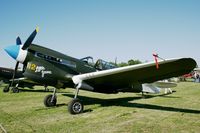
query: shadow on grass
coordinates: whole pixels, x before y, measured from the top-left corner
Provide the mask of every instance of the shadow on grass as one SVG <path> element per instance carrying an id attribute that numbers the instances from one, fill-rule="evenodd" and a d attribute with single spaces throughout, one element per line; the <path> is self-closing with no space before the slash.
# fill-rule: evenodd
<path id="1" fill-rule="evenodd" d="M 47 89 L 49 90 L 42 89 L 38 90 L 40 89 L 24 89 L 20 88 L 19 91 L 22 92 L 34 92 L 43 93 L 47 93 L 52 92 L 53 94 L 53 89 Z M 63 92 L 60 90 L 55 93 L 65 93 L 67 92 Z"/>
<path id="2" fill-rule="evenodd" d="M 35 110 L 35 111 L 48 110 L 53 109 L 58 107 L 67 106 L 67 104 L 65 103 L 61 103 L 63 104 L 57 104 L 56 106 L 50 107 L 44 107 L 36 109 Z"/>
<path id="3" fill-rule="evenodd" d="M 171 93 L 165 94 L 155 94 L 151 95 L 151 93 L 149 96 L 148 92 L 146 96 L 145 93 L 143 97 L 141 94 L 137 94 L 138 96 L 142 96 L 141 97 L 146 99 L 151 98 L 157 97 L 168 98 L 181 98 L 176 96 L 171 96 L 172 94 Z"/>
<path id="4" fill-rule="evenodd" d="M 19 89 L 20 92 L 36 92 L 43 93 L 54 92 L 49 90 L 48 91 L 44 90 L 40 90 L 32 89 Z"/>
<path id="5" fill-rule="evenodd" d="M 150 104 L 136 103 L 131 103 L 128 101 L 138 100 L 142 98 L 143 97 L 127 97 L 123 98 L 109 99 L 103 99 L 87 97 L 83 96 L 79 96 L 79 100 L 80 99 L 82 100 L 84 105 L 100 104 L 102 107 L 113 106 L 119 106 L 126 107 L 139 108 L 146 109 L 159 110 L 163 111 L 178 112 L 187 113 L 200 114 L 200 110 L 187 109 L 183 108 L 168 107 L 164 106 Z M 70 94 L 62 94 L 65 96 L 72 97 L 73 99 L 74 95 Z M 149 97 L 145 97 L 145 99 L 148 98 L 152 98 L 156 96 L 147 96 Z M 93 110 L 87 110 L 84 112 L 90 112 Z"/>

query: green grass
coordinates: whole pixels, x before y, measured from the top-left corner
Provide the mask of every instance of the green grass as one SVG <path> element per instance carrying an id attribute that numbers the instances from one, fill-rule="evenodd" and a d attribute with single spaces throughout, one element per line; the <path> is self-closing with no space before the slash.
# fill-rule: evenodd
<path id="1" fill-rule="evenodd" d="M 97 133 L 110 133 L 115 132 L 119 133 L 124 132 L 140 133 L 142 132 L 147 133 L 151 132 L 158 133 L 162 132 L 163 133 L 176 132 L 174 133 L 200 132 L 200 84 L 187 82 L 188 83 L 179 83 L 177 87 L 175 88 L 176 92 L 170 95 L 164 95 L 160 94 L 156 95 L 147 94 L 146 98 L 141 98 L 141 94 L 127 93 L 123 93 L 108 95 L 95 93 L 84 91 L 80 91 L 79 99 L 83 100 L 85 111 L 79 115 L 70 115 L 67 111 L 67 104 L 73 96 L 74 90 L 71 89 L 61 90 L 62 92 L 58 93 L 58 98 L 57 107 L 49 108 L 44 107 L 43 102 L 43 98 L 52 92 L 22 92 L 17 94 L 11 93 L 3 93 L 1 87 L 0 94 L 0 123 L 7 132 L 21 133 L 24 132 L 48 132 L 53 133 L 57 132 L 64 133 L 62 132 Z M 36 90 L 43 89 L 42 87 L 37 87 Z M 0 132 L 4 132 L 3 131 L 0 127 Z"/>

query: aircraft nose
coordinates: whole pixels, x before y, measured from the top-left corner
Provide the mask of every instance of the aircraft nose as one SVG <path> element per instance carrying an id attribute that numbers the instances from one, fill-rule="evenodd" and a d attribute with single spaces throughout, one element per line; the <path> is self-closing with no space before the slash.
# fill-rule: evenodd
<path id="1" fill-rule="evenodd" d="M 20 46 L 16 45 L 11 45 L 13 46 L 9 46 L 4 49 L 10 56 L 16 60 L 18 56 L 20 48 Z"/>

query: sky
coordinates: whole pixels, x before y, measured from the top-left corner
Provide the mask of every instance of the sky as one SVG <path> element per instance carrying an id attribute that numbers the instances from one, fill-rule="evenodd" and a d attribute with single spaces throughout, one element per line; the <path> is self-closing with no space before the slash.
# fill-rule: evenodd
<path id="1" fill-rule="evenodd" d="M 4 0 L 0 0 L 0 66 L 12 68 L 15 64 L 15 62 L 12 58 L 8 56 L 4 50 L 5 47 L 11 45 L 16 44 L 15 39 L 19 35 L 23 43 L 38 25 L 40 30 L 33 43 L 53 49 L 76 58 L 82 58 L 86 56 L 93 56 L 95 60 L 99 58 L 109 61 L 114 61 L 117 56 L 117 62 L 125 62 L 131 59 L 137 59 L 143 61 L 152 61 L 153 59 L 152 53 L 158 53 L 161 58 L 191 57 L 195 59 L 199 65 L 200 61 L 200 0 L 56 0 Z"/>

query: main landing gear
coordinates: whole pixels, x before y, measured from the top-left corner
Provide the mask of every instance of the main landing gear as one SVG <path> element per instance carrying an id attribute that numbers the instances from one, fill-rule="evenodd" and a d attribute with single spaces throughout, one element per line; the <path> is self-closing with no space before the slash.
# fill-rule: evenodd
<path id="1" fill-rule="evenodd" d="M 3 90 L 4 94 L 5 93 L 9 92 L 10 88 L 10 85 L 6 86 L 5 86 Z"/>
<path id="2" fill-rule="evenodd" d="M 11 90 L 14 92 L 12 93 L 19 93 L 18 85 L 20 84 L 16 84 L 15 87 L 14 86 Z"/>
<path id="3" fill-rule="evenodd" d="M 79 92 L 79 88 L 77 86 L 76 88 L 76 92 L 74 98 L 69 102 L 68 106 L 68 110 L 70 114 L 78 114 L 83 112 L 83 109 L 84 107 L 82 103 L 77 97 Z M 51 94 L 47 95 L 44 99 L 44 105 L 47 107 L 51 107 L 56 106 L 57 100 L 56 92 L 56 88 L 54 88 L 54 90 L 53 94 Z"/>
<path id="4" fill-rule="evenodd" d="M 68 106 L 68 110 L 70 114 L 78 114 L 83 112 L 83 109 L 84 107 L 80 100 L 77 98 L 79 92 L 79 88 L 77 86 L 76 88 L 76 92 L 74 98 L 69 102 Z"/>
<path id="5" fill-rule="evenodd" d="M 16 84 L 16 86 L 11 89 L 13 92 L 14 93 L 19 93 L 18 84 Z M 4 94 L 5 93 L 9 92 L 11 85 L 7 85 L 9 86 L 5 86 L 3 90 Z"/>
<path id="6" fill-rule="evenodd" d="M 47 107 L 51 107 L 56 106 L 57 100 L 56 92 L 56 88 L 54 88 L 53 94 L 51 94 L 47 95 L 44 99 L 44 105 Z"/>
<path id="7" fill-rule="evenodd" d="M 12 89 L 13 93 L 19 93 L 19 91 L 18 87 L 13 87 Z"/>
<path id="8" fill-rule="evenodd" d="M 79 99 L 77 98 L 75 98 L 71 100 L 68 105 L 68 110 L 70 114 L 78 114 L 83 112 L 83 105 Z"/>

